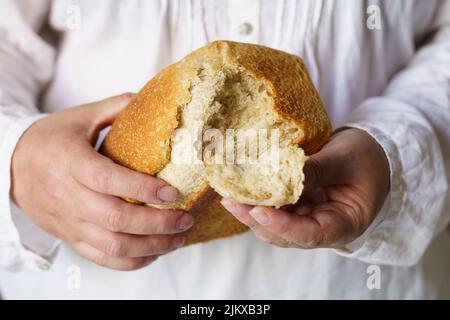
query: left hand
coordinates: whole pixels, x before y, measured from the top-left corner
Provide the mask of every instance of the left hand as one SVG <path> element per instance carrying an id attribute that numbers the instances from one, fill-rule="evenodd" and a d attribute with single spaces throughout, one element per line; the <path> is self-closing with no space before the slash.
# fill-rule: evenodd
<path id="1" fill-rule="evenodd" d="M 347 244 L 361 235 L 368 227 L 374 219 L 381 208 L 389 191 L 390 173 L 388 161 L 382 147 L 367 133 L 358 129 L 349 128 L 340 131 L 333 135 L 329 142 L 317 153 L 311 156 L 305 164 L 305 188 L 299 201 L 294 205 L 279 209 L 259 206 L 255 207 L 238 203 L 226 198 L 222 199 L 222 205 L 243 223 L 250 227 L 260 240 L 282 247 L 309 248 L 327 247 L 332 248 L 342 248 Z"/>

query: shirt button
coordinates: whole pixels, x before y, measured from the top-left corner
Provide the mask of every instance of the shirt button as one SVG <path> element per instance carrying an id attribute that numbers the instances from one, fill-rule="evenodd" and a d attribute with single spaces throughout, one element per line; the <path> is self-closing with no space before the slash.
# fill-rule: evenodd
<path id="1" fill-rule="evenodd" d="M 252 25 L 246 21 L 238 26 L 238 31 L 239 35 L 244 36 L 246 36 L 252 33 L 253 29 Z"/>
<path id="2" fill-rule="evenodd" d="M 50 265 L 46 262 L 42 261 L 36 261 L 35 263 L 36 267 L 40 270 L 46 271 L 50 269 Z"/>

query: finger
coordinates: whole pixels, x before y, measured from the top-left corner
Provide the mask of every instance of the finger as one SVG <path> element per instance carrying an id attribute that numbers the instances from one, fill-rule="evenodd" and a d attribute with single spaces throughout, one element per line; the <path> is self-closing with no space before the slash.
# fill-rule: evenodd
<path id="1" fill-rule="evenodd" d="M 355 227 L 348 217 L 345 206 L 337 202 L 328 202 L 314 206 L 311 215 L 304 216 L 293 214 L 280 210 L 268 207 L 255 207 L 248 213 L 254 218 L 256 222 L 263 226 L 267 232 L 275 234 L 290 242 L 294 243 L 298 246 L 304 248 L 330 247 L 334 247 L 348 242 L 355 237 L 354 234 Z"/>
<path id="2" fill-rule="evenodd" d="M 313 189 L 311 188 L 308 190 L 304 190 L 301 195 L 300 201 L 307 202 L 311 204 L 317 204 L 325 202 L 329 199 L 323 187 L 318 187 Z"/>
<path id="3" fill-rule="evenodd" d="M 288 212 L 291 212 L 298 215 L 307 215 L 311 214 L 312 211 L 314 206 L 312 204 L 305 201 L 304 203 L 300 205 L 295 207 L 294 210 Z"/>
<path id="4" fill-rule="evenodd" d="M 297 214 L 302 215 L 310 214 L 312 211 L 314 201 L 313 203 L 310 199 L 305 199 L 302 194 L 302 196 L 298 202 L 292 205 L 287 205 L 280 208 L 282 210 L 288 212 Z"/>
<path id="5" fill-rule="evenodd" d="M 84 258 L 89 260 L 101 266 L 116 270 L 127 271 L 136 270 L 147 266 L 156 260 L 158 256 L 153 256 L 137 258 L 122 258 L 112 257 L 105 254 L 99 250 L 93 247 L 88 244 L 83 242 L 80 242 L 73 245 L 74 249 L 78 252 L 78 254 Z"/>
<path id="6" fill-rule="evenodd" d="M 185 236 L 181 234 L 177 235 L 158 235 L 142 236 L 111 232 L 95 225 L 88 223 L 84 223 L 79 231 L 80 233 L 80 240 L 87 243 L 107 255 L 113 257 L 143 257 L 153 255 L 158 255 L 166 253 L 184 245 L 185 240 Z"/>
<path id="7" fill-rule="evenodd" d="M 339 173 L 339 169 L 336 163 L 331 164 L 327 156 L 322 156 L 319 154 L 315 154 L 310 157 L 305 163 L 303 170 L 305 176 L 304 189 L 303 193 L 313 192 L 317 187 L 335 184 L 338 179 Z"/>
<path id="8" fill-rule="evenodd" d="M 76 196 L 82 205 L 78 210 L 77 214 L 80 219 L 91 222 L 111 231 L 139 235 L 164 234 L 171 234 L 180 233 L 185 231 L 192 227 L 194 220 L 191 214 L 182 211 L 172 210 L 164 210 L 128 203 L 118 198 L 97 193 L 81 186 Z"/>
<path id="9" fill-rule="evenodd" d="M 310 217 L 316 221 L 321 227 L 323 235 L 322 242 L 322 246 L 337 247 L 348 243 L 360 236 L 370 223 L 366 224 L 366 219 L 358 219 L 359 215 L 353 207 L 341 202 L 335 201 L 329 201 L 315 206 L 313 211 Z"/>
<path id="10" fill-rule="evenodd" d="M 315 248 L 322 244 L 322 231 L 316 221 L 307 216 L 302 216 L 286 212 L 281 210 L 268 207 L 254 207 L 248 214 L 267 232 L 275 234 L 289 242 L 294 244 L 299 247 L 304 248 Z"/>
<path id="11" fill-rule="evenodd" d="M 233 200 L 229 198 L 223 198 L 221 201 L 222 206 L 228 211 L 234 215 L 238 220 L 246 225 L 251 228 L 258 225 L 251 217 L 248 213 L 248 212 L 254 207 L 249 205 L 238 203 Z"/>
<path id="12" fill-rule="evenodd" d="M 224 207 L 231 213 L 241 222 L 251 228 L 257 238 L 262 241 L 268 243 L 282 247 L 288 247 L 289 245 L 285 240 L 277 235 L 272 233 L 267 230 L 254 219 L 249 213 L 254 207 L 247 205 L 238 203 L 232 200 L 233 199 L 224 198 L 221 202 Z"/>
<path id="13" fill-rule="evenodd" d="M 330 143 L 317 153 L 309 157 L 304 166 L 303 171 L 305 175 L 304 192 L 307 193 L 319 187 L 338 184 L 346 183 L 348 178 L 351 174 L 353 167 L 351 162 L 352 156 L 343 150 Z"/>
<path id="14" fill-rule="evenodd" d="M 145 203 L 158 204 L 174 202 L 178 196 L 178 191 L 163 181 L 154 177 L 131 170 L 115 163 L 111 160 L 96 152 L 90 145 L 86 144 L 78 150 L 77 159 L 72 163 L 71 170 L 73 178 L 90 189 L 104 194 L 117 196 L 124 198 L 131 198 Z"/>

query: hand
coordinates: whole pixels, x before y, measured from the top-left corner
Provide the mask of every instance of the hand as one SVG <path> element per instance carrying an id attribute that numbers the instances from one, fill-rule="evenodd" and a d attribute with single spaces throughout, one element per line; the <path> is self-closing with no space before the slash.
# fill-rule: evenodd
<path id="1" fill-rule="evenodd" d="M 254 207 L 237 203 L 229 199 L 223 199 L 221 204 L 243 223 L 249 226 L 260 240 L 283 247 L 308 248 L 328 247 L 333 248 L 341 248 L 362 234 L 372 222 L 381 208 L 389 190 L 389 165 L 383 150 L 370 135 L 360 129 L 346 129 L 336 133 L 321 151 L 311 156 L 304 166 L 305 178 L 305 189 L 298 203 L 280 210 L 268 207 Z"/>
<path id="2" fill-rule="evenodd" d="M 146 203 L 158 204 L 175 200 L 178 191 L 156 178 L 133 171 L 114 163 L 109 159 L 96 152 L 92 145 L 97 141 L 99 131 L 111 123 L 116 116 L 128 103 L 132 95 L 127 94 L 55 113 L 35 123 L 24 133 L 16 147 L 12 162 L 12 199 L 36 224 L 51 234 L 67 242 L 82 256 L 100 265 L 115 269 L 130 270 L 142 267 L 154 261 L 156 257 L 183 245 L 185 236 L 181 234 L 193 225 L 192 215 L 179 211 L 154 209 L 125 202 L 119 197 L 136 199 Z"/>

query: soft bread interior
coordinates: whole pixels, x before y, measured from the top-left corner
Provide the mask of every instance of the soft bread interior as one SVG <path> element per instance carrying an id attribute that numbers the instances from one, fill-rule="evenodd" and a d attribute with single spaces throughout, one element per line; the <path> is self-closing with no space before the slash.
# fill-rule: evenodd
<path id="1" fill-rule="evenodd" d="M 303 164 L 307 158 L 302 149 L 293 143 L 301 134 L 299 129 L 285 120 L 281 120 L 274 111 L 270 88 L 263 80 L 256 79 L 245 71 L 234 65 L 226 65 L 219 68 L 213 64 L 204 63 L 198 71 L 197 78 L 191 85 L 191 102 L 180 109 L 180 126 L 173 135 L 171 160 L 157 176 L 177 188 L 181 194 L 178 207 L 182 209 L 210 185 L 219 194 L 243 203 L 254 205 L 280 206 L 295 203 L 303 190 Z M 241 139 L 239 144 L 237 135 L 248 131 L 250 140 Z M 206 132 L 214 134 L 205 142 Z M 216 150 L 221 147 L 222 153 Z M 240 156 L 242 161 L 236 160 Z"/>

